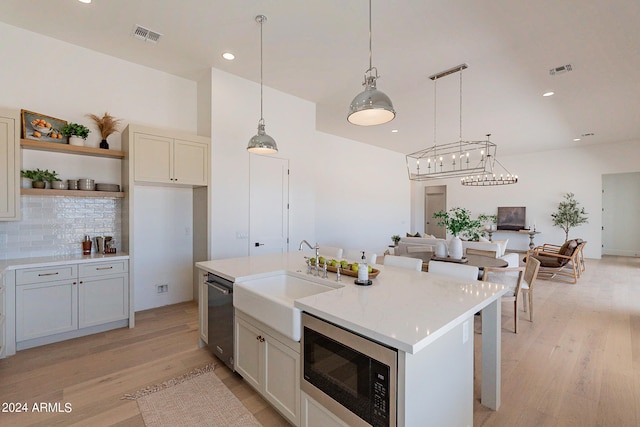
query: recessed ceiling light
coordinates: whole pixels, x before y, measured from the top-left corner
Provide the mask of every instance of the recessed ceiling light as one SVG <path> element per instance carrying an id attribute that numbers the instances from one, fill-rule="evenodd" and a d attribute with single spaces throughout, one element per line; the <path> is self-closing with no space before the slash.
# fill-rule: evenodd
<path id="1" fill-rule="evenodd" d="M 552 91 L 548 91 L 550 92 L 546 92 L 541 96 L 545 97 L 548 97 L 554 95 L 554 92 Z"/>
<path id="2" fill-rule="evenodd" d="M 224 52 L 222 55 L 223 58 L 230 61 L 235 59 L 235 55 L 233 53 L 229 52 Z"/>
<path id="3" fill-rule="evenodd" d="M 398 129 L 394 129 L 390 131 L 393 133 L 398 133 Z"/>
<path id="4" fill-rule="evenodd" d="M 581 138 L 575 138 L 572 140 L 576 142 L 581 140 Z"/>
<path id="5" fill-rule="evenodd" d="M 82 3 L 88 4 L 92 2 L 92 0 L 77 0 Z"/>

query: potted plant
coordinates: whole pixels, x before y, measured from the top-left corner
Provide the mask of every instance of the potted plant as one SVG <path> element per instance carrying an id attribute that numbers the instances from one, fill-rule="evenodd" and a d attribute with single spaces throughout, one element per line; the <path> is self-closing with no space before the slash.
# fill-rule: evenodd
<path id="1" fill-rule="evenodd" d="M 34 170 L 21 170 L 21 176 L 32 180 L 32 187 L 37 188 L 44 189 L 46 186 L 46 182 L 50 182 L 58 180 L 58 176 L 55 171 L 41 170 L 38 168 Z"/>
<path id="2" fill-rule="evenodd" d="M 391 235 L 391 239 L 394 243 L 394 246 L 398 246 L 399 242 L 401 238 L 399 235 L 393 235 L 392 237 Z"/>
<path id="3" fill-rule="evenodd" d="M 587 214 L 584 208 L 578 208 L 579 202 L 576 201 L 573 193 L 568 193 L 564 195 L 564 201 L 560 202 L 556 211 L 557 212 L 551 214 L 553 225 L 562 228 L 565 232 L 565 242 L 568 241 L 569 230 L 573 227 L 588 223 L 588 219 Z"/>
<path id="4" fill-rule="evenodd" d="M 88 136 L 90 132 L 89 128 L 81 124 L 73 123 L 68 123 L 62 127 L 61 131 L 63 135 L 69 137 L 69 144 L 77 146 L 83 146 L 85 141 Z"/>
<path id="5" fill-rule="evenodd" d="M 118 131 L 118 123 L 123 119 L 116 119 L 112 116 L 105 112 L 103 118 L 93 114 L 86 115 L 93 120 L 101 134 L 102 140 L 99 147 L 104 149 L 108 149 L 109 145 L 107 141 L 108 136 Z"/>
<path id="6" fill-rule="evenodd" d="M 472 219 L 469 210 L 459 207 L 454 207 L 445 212 L 444 210 L 434 213 L 433 218 L 437 220 L 438 225 L 446 228 L 453 236 L 449 244 L 449 257 L 457 259 L 462 258 L 462 243 L 459 234 L 471 239 L 476 234 L 481 233 L 483 221 L 479 219 Z"/>

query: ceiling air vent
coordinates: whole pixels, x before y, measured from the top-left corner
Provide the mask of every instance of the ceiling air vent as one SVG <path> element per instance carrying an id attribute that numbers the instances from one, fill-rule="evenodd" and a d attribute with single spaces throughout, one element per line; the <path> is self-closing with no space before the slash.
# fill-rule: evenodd
<path id="1" fill-rule="evenodd" d="M 145 41 L 153 43 L 157 43 L 162 35 L 162 34 L 148 29 L 139 25 L 135 25 L 132 34 L 135 38 Z"/>
<path id="2" fill-rule="evenodd" d="M 566 65 L 560 66 L 549 70 L 549 74 L 553 76 L 556 75 L 563 74 L 572 71 L 572 67 L 571 63 Z"/>

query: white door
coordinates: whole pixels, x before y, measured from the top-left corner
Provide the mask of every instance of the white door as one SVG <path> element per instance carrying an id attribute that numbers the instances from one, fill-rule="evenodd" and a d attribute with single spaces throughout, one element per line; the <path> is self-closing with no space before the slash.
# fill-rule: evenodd
<path id="1" fill-rule="evenodd" d="M 288 252 L 289 175 L 289 161 L 285 159 L 256 155 L 250 155 L 250 193 L 249 234 L 250 256 L 256 255 Z"/>
<path id="2" fill-rule="evenodd" d="M 438 238 L 446 238 L 446 229 L 438 225 L 436 220 L 433 218 L 433 214 L 442 210 L 446 210 L 446 186 L 427 186 L 425 189 L 425 227 L 424 229 L 426 234 L 430 234 Z"/>
<path id="3" fill-rule="evenodd" d="M 640 172 L 633 173 L 607 174 L 602 176 L 602 255 L 608 255 L 629 256 L 636 257 L 640 255 L 640 227 L 637 220 L 637 216 L 640 209 Z M 570 232 L 573 237 L 580 237 L 579 228 Z M 596 220 L 590 218 L 590 222 Z"/>

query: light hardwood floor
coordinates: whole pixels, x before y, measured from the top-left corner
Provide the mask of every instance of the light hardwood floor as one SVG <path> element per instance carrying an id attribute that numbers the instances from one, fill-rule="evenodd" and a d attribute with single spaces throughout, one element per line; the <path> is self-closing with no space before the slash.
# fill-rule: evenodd
<path id="1" fill-rule="evenodd" d="M 587 260 L 587 270 L 577 285 L 538 280 L 534 293 L 535 317 L 531 324 L 520 309 L 519 333 L 514 335 L 511 303 L 503 303 L 502 363 L 502 406 L 496 413 L 479 405 L 479 372 L 476 368 L 476 398 L 474 404 L 474 426 L 640 426 L 640 258 L 605 257 L 601 260 Z M 0 412 L 0 426 L 105 425 L 143 426 L 136 401 L 119 400 L 122 395 L 176 376 L 215 360 L 206 349 L 198 349 L 197 306 L 193 303 L 185 303 L 137 313 L 135 329 L 122 329 L 23 351 L 12 357 L 0 361 L 0 402 L 51 402 L 72 403 L 71 413 L 9 414 Z M 288 426 L 286 422 L 236 374 L 232 373 L 221 363 L 217 363 L 216 373 L 248 409 L 266 426 Z M 482 335 L 475 333 L 475 344 L 478 349 Z M 480 318 L 476 317 L 476 331 L 480 330 Z"/>

